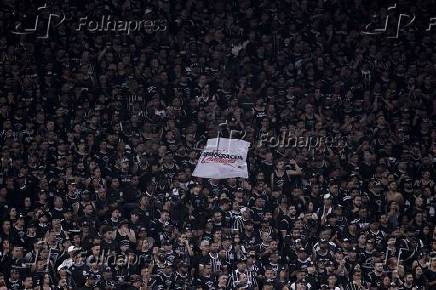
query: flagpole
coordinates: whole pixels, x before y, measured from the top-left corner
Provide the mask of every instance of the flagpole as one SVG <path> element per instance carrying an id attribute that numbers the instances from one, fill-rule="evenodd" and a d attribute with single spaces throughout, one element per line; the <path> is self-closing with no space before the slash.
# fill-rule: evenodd
<path id="1" fill-rule="evenodd" d="M 218 134 L 217 143 L 216 152 L 219 153 L 219 149 L 220 139 L 220 128 L 218 128 Z"/>
<path id="2" fill-rule="evenodd" d="M 218 154 L 219 150 L 219 147 L 221 135 L 221 125 L 227 125 L 227 120 L 225 123 L 221 123 L 218 125 L 217 134 L 217 144 L 216 151 Z"/>

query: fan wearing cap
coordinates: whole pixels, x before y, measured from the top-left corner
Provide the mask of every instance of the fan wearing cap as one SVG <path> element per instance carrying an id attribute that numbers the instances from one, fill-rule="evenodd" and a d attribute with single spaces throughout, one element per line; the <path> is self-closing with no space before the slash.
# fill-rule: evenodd
<path id="1" fill-rule="evenodd" d="M 69 269 L 74 263 L 76 257 L 81 249 L 81 248 L 74 246 L 69 246 L 67 250 L 67 254 L 69 255 L 69 258 L 65 259 L 58 267 L 57 269 L 58 271 L 61 269 Z"/>

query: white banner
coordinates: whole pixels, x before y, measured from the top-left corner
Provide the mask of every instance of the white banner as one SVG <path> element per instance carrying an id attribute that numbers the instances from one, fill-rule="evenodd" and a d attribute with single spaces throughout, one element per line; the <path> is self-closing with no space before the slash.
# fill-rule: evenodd
<path id="1" fill-rule="evenodd" d="M 208 139 L 207 143 L 199 159 L 196 167 L 192 175 L 198 177 L 205 178 L 218 179 L 235 178 L 237 177 L 248 178 L 248 171 L 246 159 L 250 143 L 246 141 L 238 139 L 218 138 Z"/>

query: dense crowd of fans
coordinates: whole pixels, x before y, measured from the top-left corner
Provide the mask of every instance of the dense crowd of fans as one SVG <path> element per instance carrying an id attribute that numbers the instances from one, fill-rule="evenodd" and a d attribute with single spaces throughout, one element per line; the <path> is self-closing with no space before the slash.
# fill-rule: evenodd
<path id="1" fill-rule="evenodd" d="M 0 289 L 296 289 L 416 289 L 436 289 L 435 167 L 436 157 L 436 99 L 435 95 L 436 33 L 424 29 L 436 8 L 432 0 L 400 1 L 394 10 L 386 10 L 392 3 L 384 1 L 342 0 L 137 1 L 133 0 L 62 1 L 45 3 L 52 13 L 65 15 L 65 21 L 51 28 L 47 39 L 35 33 L 23 35 L 11 33 L 19 23 L 29 28 L 44 1 L 22 1 L 2 0 L 0 22 L 0 122 L 1 126 L 0 219 Z M 233 131 L 232 137 L 249 141 L 249 179 L 208 180 L 191 177 L 206 139 L 229 135 Z M 77 31 L 70 24 L 79 18 L 99 19 L 110 14 L 114 20 L 147 19 L 160 24 L 160 31 Z M 416 14 L 416 21 L 394 37 L 399 13 Z M 375 36 L 360 33 L 369 27 L 382 27 L 389 14 L 388 30 Z M 271 142 L 283 136 L 292 140 L 281 144 Z"/>

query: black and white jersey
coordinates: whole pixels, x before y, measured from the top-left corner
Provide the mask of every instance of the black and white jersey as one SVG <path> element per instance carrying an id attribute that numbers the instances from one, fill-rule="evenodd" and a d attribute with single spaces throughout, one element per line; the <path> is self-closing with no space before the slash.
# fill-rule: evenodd
<path id="1" fill-rule="evenodd" d="M 254 289 L 258 285 L 255 277 L 253 274 L 255 273 L 249 271 L 241 272 L 238 270 L 234 270 L 231 274 L 228 281 L 228 288 L 231 289 Z"/>
<path id="2" fill-rule="evenodd" d="M 209 253 L 209 263 L 211 266 L 214 273 L 220 272 L 222 269 L 222 263 L 217 252 L 216 254 Z"/>

